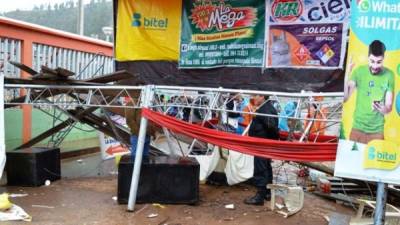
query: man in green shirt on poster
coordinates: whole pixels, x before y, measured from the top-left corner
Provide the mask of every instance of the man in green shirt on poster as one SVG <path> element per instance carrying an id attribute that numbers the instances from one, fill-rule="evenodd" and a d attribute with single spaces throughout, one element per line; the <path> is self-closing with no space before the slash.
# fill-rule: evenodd
<path id="1" fill-rule="evenodd" d="M 369 45 L 368 60 L 368 65 L 362 65 L 358 67 L 352 72 L 353 64 L 350 58 L 350 68 L 349 73 L 352 73 L 350 78 L 347 82 L 347 73 L 345 80 L 344 99 L 345 103 L 356 89 L 357 90 L 356 101 L 356 105 L 353 117 L 353 124 L 349 139 L 357 142 L 366 144 L 370 141 L 376 139 L 384 140 L 384 116 L 391 112 L 393 103 L 394 81 L 394 76 L 393 72 L 384 66 L 385 46 L 381 41 L 375 40 Z"/>

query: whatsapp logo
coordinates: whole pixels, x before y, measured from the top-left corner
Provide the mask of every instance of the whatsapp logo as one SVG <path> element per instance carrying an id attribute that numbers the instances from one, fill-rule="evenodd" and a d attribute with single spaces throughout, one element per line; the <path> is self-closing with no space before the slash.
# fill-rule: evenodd
<path id="1" fill-rule="evenodd" d="M 364 13 L 369 11 L 370 7 L 370 3 L 369 0 L 361 0 L 358 4 L 358 8 L 360 12 L 364 12 Z"/>

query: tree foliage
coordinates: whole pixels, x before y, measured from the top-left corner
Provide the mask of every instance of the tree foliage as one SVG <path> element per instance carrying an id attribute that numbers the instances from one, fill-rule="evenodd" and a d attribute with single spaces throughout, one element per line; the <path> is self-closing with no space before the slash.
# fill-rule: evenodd
<path id="1" fill-rule="evenodd" d="M 65 2 L 57 4 L 36 5 L 32 10 L 17 10 L 4 13 L 4 16 L 15 19 L 57 29 L 73 33 L 77 33 L 78 29 L 77 21 L 78 19 L 78 3 L 72 0 L 66 0 Z M 102 31 L 103 26 L 113 26 L 113 16 L 112 1 L 108 0 L 91 0 L 90 3 L 84 5 L 84 35 L 87 36 L 97 37 L 104 40 L 106 39 L 105 35 Z"/>

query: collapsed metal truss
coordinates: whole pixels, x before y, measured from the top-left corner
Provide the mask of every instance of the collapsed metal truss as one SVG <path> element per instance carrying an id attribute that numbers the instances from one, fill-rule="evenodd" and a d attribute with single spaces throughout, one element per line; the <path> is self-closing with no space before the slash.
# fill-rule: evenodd
<path id="1" fill-rule="evenodd" d="M 7 108 L 23 104 L 31 105 L 42 110 L 53 118 L 53 128 L 39 135 L 18 148 L 28 147 L 50 136 L 49 145 L 56 146 L 60 145 L 69 132 L 78 122 L 84 123 L 95 129 L 101 130 L 126 145 L 130 145 L 129 141 L 130 131 L 107 118 L 108 112 L 98 116 L 94 114 L 97 109 L 105 109 L 124 117 L 130 116 L 123 113 L 123 109 L 139 109 L 144 106 L 144 94 L 146 89 L 151 89 L 148 107 L 171 116 L 171 111 L 176 110 L 175 117 L 191 122 L 204 123 L 213 117 L 220 117 L 220 123 L 230 123 L 228 113 L 261 115 L 296 121 L 300 128 L 291 130 L 302 135 L 297 141 L 307 140 L 311 132 L 311 127 L 318 122 L 325 124 L 319 127 L 316 134 L 325 132 L 334 135 L 338 134 L 341 115 L 342 99 L 342 93 L 289 93 L 269 92 L 246 90 L 202 88 L 194 87 L 150 86 L 122 86 L 88 85 L 84 86 L 78 85 L 47 85 L 25 84 L 5 84 L 4 89 L 8 92 L 19 92 L 23 90 L 25 96 L 17 98 L 5 98 L 5 107 Z M 268 101 L 273 101 L 276 108 L 281 109 L 290 101 L 298 103 L 295 112 L 292 116 L 259 114 L 254 112 L 244 111 L 243 108 L 227 109 L 227 104 L 241 98 L 249 98 L 254 94 L 269 95 Z M 178 137 L 163 127 L 163 133 L 167 138 L 170 151 L 174 152 L 171 143 L 175 142 L 179 144 L 181 155 L 188 155 L 196 146 L 202 145 L 196 140 L 191 139 L 183 141 L 190 146 L 187 150 L 181 148 L 182 137 Z M 61 123 L 61 115 L 65 115 L 70 118 Z M 52 116 L 44 109 L 54 109 Z M 77 110 L 91 111 L 87 114 L 83 113 L 79 114 Z M 314 114 L 309 115 L 310 108 Z M 102 128 L 100 124 L 108 124 Z M 59 112 L 56 117 L 55 110 Z M 212 146 L 208 146 L 208 152 Z M 244 132 L 248 131 L 247 127 Z"/>
<path id="2" fill-rule="evenodd" d="M 142 87 L 120 86 L 86 86 L 64 85 L 38 85 L 30 84 L 26 85 L 22 84 L 5 84 L 4 89 L 11 92 L 23 90 L 26 94 L 21 102 L 21 99 L 7 98 L 6 95 L 5 102 L 6 108 L 24 104 L 40 107 L 56 106 L 65 109 L 69 109 L 77 107 L 94 107 L 117 108 L 141 108 L 139 103 L 140 95 L 136 94 L 141 92 Z"/>
<path id="3" fill-rule="evenodd" d="M 313 93 L 309 92 L 295 93 L 268 92 L 264 91 L 241 90 L 217 88 L 179 87 L 167 86 L 151 86 L 152 94 L 151 99 L 153 99 L 148 107 L 167 114 L 173 109 L 177 110 L 176 117 L 182 119 L 185 110 L 188 122 L 204 122 L 216 113 L 222 114 L 223 122 L 228 123 L 226 113 L 250 114 L 302 121 L 308 121 L 307 125 L 299 132 L 303 133 L 302 140 L 307 136 L 313 123 L 318 122 L 324 122 L 324 129 L 330 129 L 334 132 L 338 130 L 337 125 L 340 123 L 343 93 Z M 143 107 L 143 94 L 144 86 L 99 86 L 56 85 L 14 84 L 5 84 L 4 88 L 8 92 L 14 92 L 23 90 L 26 94 L 24 98 L 5 98 L 5 104 L 6 108 L 22 104 L 26 104 L 41 108 L 56 107 L 69 116 L 73 118 L 66 110 L 74 109 L 78 107 L 86 108 L 90 107 L 103 108 L 125 108 L 138 109 Z M 229 102 L 236 101 L 237 97 L 246 98 L 256 94 L 263 95 L 269 95 L 268 101 L 272 101 L 276 108 L 283 110 L 285 105 L 289 102 L 296 102 L 297 106 L 293 116 L 259 114 L 254 112 L 249 112 L 239 108 L 230 110 L 225 107 Z M 200 118 L 195 116 L 196 112 L 201 114 Z M 312 115 L 306 115 L 313 111 Z M 168 101 L 164 100 L 167 98 L 171 99 Z M 160 98 L 164 95 L 164 99 Z M 323 96 L 323 100 L 319 99 Z"/>
<path id="4" fill-rule="evenodd" d="M 301 130 L 302 135 L 298 141 L 308 140 L 308 136 L 314 122 L 322 122 L 326 124 L 323 129 L 336 126 L 334 130 L 337 134 L 341 116 L 343 93 L 311 93 L 307 92 L 297 93 L 287 93 L 229 89 L 219 88 L 178 87 L 150 85 L 146 86 L 120 86 L 98 85 L 50 85 L 28 84 L 5 84 L 4 89 L 7 93 L 24 92 L 25 96 L 15 98 L 5 97 L 4 103 L 7 108 L 23 104 L 28 104 L 37 107 L 55 107 L 70 118 L 24 144 L 20 148 L 32 145 L 49 136 L 64 129 L 78 121 L 84 123 L 109 135 L 124 143 L 129 145 L 129 131 L 115 123 L 106 116 L 100 116 L 93 113 L 96 109 L 107 109 L 124 108 L 131 109 L 150 108 L 168 114 L 172 109 L 176 110 L 175 117 L 192 122 L 198 122 L 202 123 L 216 115 L 220 118 L 224 118 L 228 122 L 227 113 L 252 114 L 308 122 Z M 291 101 L 297 103 L 295 113 L 291 116 L 261 114 L 250 111 L 246 112 L 241 108 L 227 109 L 227 104 L 241 97 L 248 98 L 253 95 L 269 95 L 268 101 L 272 101 L 277 109 L 283 109 L 286 103 Z M 146 129 L 148 121 L 141 117 L 137 149 L 128 205 L 128 210 L 133 210 L 135 204 Z M 170 142 L 171 137 L 178 139 L 164 128 L 164 132 Z M 190 145 L 190 151 L 197 141 L 193 139 Z M 172 100 L 166 101 L 166 96 Z M 197 119 L 195 116 L 197 110 Z"/>

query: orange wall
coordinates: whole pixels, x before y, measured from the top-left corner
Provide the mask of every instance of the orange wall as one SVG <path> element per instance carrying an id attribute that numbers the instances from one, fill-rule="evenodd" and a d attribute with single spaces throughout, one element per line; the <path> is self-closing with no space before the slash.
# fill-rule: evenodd
<path id="1" fill-rule="evenodd" d="M 107 42 L 86 37 L 45 27 L 27 23 L 3 17 L 0 17 L 0 36 L 2 37 L 16 39 L 22 41 L 21 52 L 21 62 L 26 65 L 32 67 L 32 53 L 33 43 L 48 45 L 63 48 L 91 53 L 102 53 L 107 56 L 112 57 L 113 55 L 113 45 Z M 24 143 L 31 139 L 32 128 L 32 106 L 24 105 L 22 106 L 23 114 L 23 124 L 22 135 Z M 22 72 L 20 77 L 24 78 L 29 77 L 28 73 Z M 20 94 L 24 94 L 23 90 Z"/>

